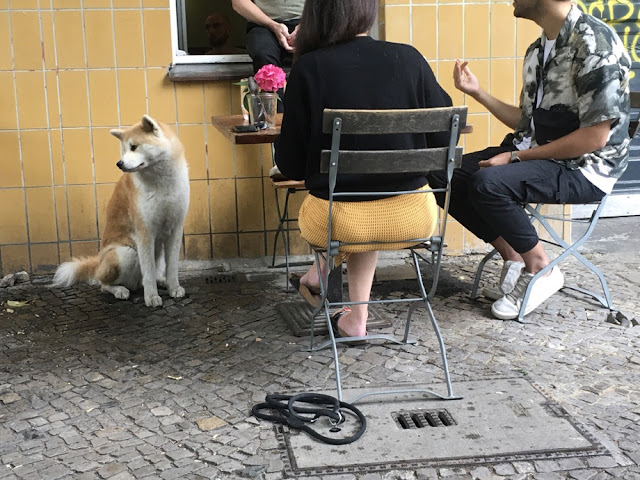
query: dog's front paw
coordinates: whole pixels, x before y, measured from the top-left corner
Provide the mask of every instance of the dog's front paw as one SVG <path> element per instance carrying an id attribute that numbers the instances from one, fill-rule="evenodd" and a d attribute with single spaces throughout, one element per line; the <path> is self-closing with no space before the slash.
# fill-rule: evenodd
<path id="1" fill-rule="evenodd" d="M 182 286 L 178 286 L 175 288 L 171 289 L 169 293 L 170 297 L 175 298 L 181 298 L 185 296 L 185 290 Z"/>
<path id="2" fill-rule="evenodd" d="M 127 288 L 122 286 L 117 286 L 119 287 L 113 287 L 113 291 L 112 292 L 115 298 L 125 300 L 129 298 L 130 296 L 130 292 Z"/>
<path id="3" fill-rule="evenodd" d="M 160 296 L 156 294 L 146 295 L 145 293 L 145 302 L 146 306 L 151 307 L 161 307 L 162 305 L 162 300 Z"/>

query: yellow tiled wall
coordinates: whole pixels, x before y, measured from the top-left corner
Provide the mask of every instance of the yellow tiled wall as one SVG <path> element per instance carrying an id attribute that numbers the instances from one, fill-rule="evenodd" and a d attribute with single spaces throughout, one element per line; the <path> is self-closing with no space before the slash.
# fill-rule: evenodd
<path id="1" fill-rule="evenodd" d="M 104 223 L 104 209 L 120 173 L 115 164 L 119 157 L 119 144 L 108 129 L 137 123 L 145 112 L 174 128 L 185 145 L 191 176 L 191 206 L 185 226 L 184 258 L 196 259 L 270 256 L 277 221 L 273 191 L 266 175 L 272 162 L 269 146 L 233 146 L 210 125 L 210 116 L 239 113 L 239 91 L 230 81 L 173 83 L 166 78 L 166 67 L 171 61 L 169 0 L 0 0 L 0 150 L 2 154 L 0 173 L 0 271 L 4 274 L 24 269 L 36 272 L 50 271 L 68 257 L 96 253 Z M 387 0 L 381 7 L 381 36 L 388 40 L 412 43 L 427 57 L 439 79 L 456 103 L 468 102 L 474 133 L 463 138 L 468 152 L 498 142 L 507 130 L 475 103 L 453 89 L 451 72 L 454 58 L 469 58 L 471 67 L 491 93 L 508 102 L 517 101 L 520 61 L 527 44 L 539 34 L 535 24 L 514 20 L 510 3 L 431 0 Z M 480 242 L 455 224 L 448 231 L 449 254 L 483 247 Z M 308 251 L 303 241 L 294 237 L 294 254 Z M 294 214 L 304 195 L 294 194 L 292 210 Z"/>
<path id="2" fill-rule="evenodd" d="M 533 22 L 514 18 L 511 2 L 484 0 L 385 0 L 384 12 L 385 22 L 385 40 L 412 44 L 426 57 L 441 85 L 450 95 L 454 104 L 467 104 L 469 109 L 468 121 L 473 127 L 473 133 L 464 135 L 461 140 L 466 152 L 481 150 L 490 145 L 497 145 L 510 130 L 487 112 L 478 102 L 456 90 L 453 84 L 453 67 L 456 59 L 469 60 L 469 67 L 489 93 L 508 103 L 517 105 L 520 98 L 522 60 L 527 47 L 540 35 L 540 28 Z M 447 229 L 447 254 L 458 254 L 475 251 L 485 251 L 487 246 L 455 221 L 451 219 Z"/>

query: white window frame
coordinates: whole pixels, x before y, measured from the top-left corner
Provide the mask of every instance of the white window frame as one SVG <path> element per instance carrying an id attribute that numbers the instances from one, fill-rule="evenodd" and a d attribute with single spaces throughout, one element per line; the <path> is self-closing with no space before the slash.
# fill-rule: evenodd
<path id="1" fill-rule="evenodd" d="M 186 22 L 182 22 L 183 32 L 178 32 L 178 22 L 179 18 L 184 18 L 185 14 L 185 0 L 170 0 L 171 43 L 172 53 L 172 64 L 176 65 L 179 64 L 209 64 L 252 63 L 250 56 L 246 54 L 216 55 L 196 55 L 180 54 L 178 46 L 180 36 L 186 37 Z M 376 14 L 376 21 L 370 33 L 373 38 L 378 39 L 378 23 Z"/>
<path id="2" fill-rule="evenodd" d="M 183 31 L 179 32 L 178 28 L 179 24 L 179 18 L 184 18 L 185 14 L 185 7 L 184 0 L 170 0 L 170 7 L 171 35 L 172 60 L 173 64 L 212 64 L 219 63 L 223 64 L 236 63 L 251 63 L 251 57 L 247 54 L 213 55 L 194 55 L 180 54 L 178 46 L 180 36 L 186 37 L 186 22 L 182 22 Z"/>

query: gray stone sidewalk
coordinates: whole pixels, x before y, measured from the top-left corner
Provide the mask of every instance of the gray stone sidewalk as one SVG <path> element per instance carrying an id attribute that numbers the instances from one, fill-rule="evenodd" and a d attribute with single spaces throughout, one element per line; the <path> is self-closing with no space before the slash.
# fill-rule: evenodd
<path id="1" fill-rule="evenodd" d="M 268 393 L 329 389 L 334 387 L 330 352 L 302 352 L 307 339 L 293 336 L 275 310 L 277 303 L 300 299 L 284 290 L 284 272 L 264 268 L 265 263 L 237 261 L 228 272 L 185 270 L 182 278 L 189 297 L 176 302 L 163 295 L 164 309 L 147 309 L 139 294 L 130 301 L 118 301 L 89 284 L 67 289 L 47 289 L 48 277 L 34 277 L 30 283 L 0 290 L 0 301 L 28 301 L 27 306 L 0 309 L 0 479 L 126 479 L 130 478 L 195 479 L 285 478 L 285 464 L 271 424 L 251 418 L 249 410 Z M 612 455 L 606 456 L 386 471 L 321 476 L 330 480 L 433 479 L 576 479 L 640 479 L 640 327 L 625 328 L 605 322 L 608 312 L 590 299 L 573 293 L 559 293 L 522 323 L 492 320 L 487 300 L 471 301 L 468 296 L 479 256 L 445 257 L 439 294 L 433 304 L 448 350 L 452 381 L 456 382 L 496 377 L 525 377 L 546 389 L 571 415 L 592 431 Z M 398 347 L 374 345 L 339 349 L 345 383 L 350 387 L 377 385 L 390 381 L 433 383 L 444 381 L 436 346 L 426 315 L 418 309 L 412 328 L 418 345 Z M 588 254 L 607 276 L 615 303 L 629 319 L 640 319 L 640 259 L 636 252 L 603 252 L 591 247 Z M 414 285 L 396 278 L 406 263 L 397 257 L 382 261 L 373 294 L 401 295 Z M 568 280 L 595 288 L 596 278 L 571 263 L 563 268 Z M 403 316 L 397 307 L 382 309 L 391 317 Z M 495 278 L 498 266 L 491 264 L 488 278 Z M 392 330 L 399 332 L 404 322 L 395 322 Z"/>

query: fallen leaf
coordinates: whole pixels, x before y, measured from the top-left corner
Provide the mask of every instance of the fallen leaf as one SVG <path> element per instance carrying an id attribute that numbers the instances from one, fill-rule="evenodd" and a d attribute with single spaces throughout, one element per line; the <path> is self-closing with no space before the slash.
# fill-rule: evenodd
<path id="1" fill-rule="evenodd" d="M 17 308 L 22 307 L 28 305 L 28 302 L 26 301 L 20 301 L 8 300 L 6 303 L 8 307 L 12 307 Z"/>
<path id="2" fill-rule="evenodd" d="M 5 310 L 9 313 L 14 313 L 14 310 L 10 308 L 8 308 Z"/>
<path id="3" fill-rule="evenodd" d="M 181 376 L 176 376 L 168 375 L 167 378 L 175 380 L 181 380 L 184 378 Z"/>

